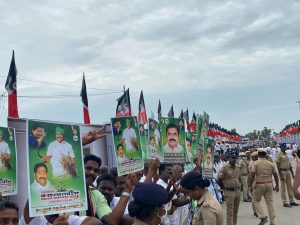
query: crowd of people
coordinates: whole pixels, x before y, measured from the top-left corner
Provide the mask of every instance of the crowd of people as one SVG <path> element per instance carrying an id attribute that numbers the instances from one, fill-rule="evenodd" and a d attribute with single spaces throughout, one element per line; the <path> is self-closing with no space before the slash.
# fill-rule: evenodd
<path id="1" fill-rule="evenodd" d="M 249 204 L 249 209 L 252 208 L 253 218 L 253 224 L 263 225 L 269 221 L 271 225 L 275 225 L 275 215 L 273 199 L 273 191 L 281 191 L 282 207 L 290 208 L 299 205 L 293 198 L 300 199 L 299 187 L 300 183 L 300 164 L 297 154 L 294 150 L 298 146 L 282 144 L 271 147 L 221 142 L 216 144 L 214 159 L 214 178 L 202 177 L 201 154 L 193 160 L 192 168 L 188 169 L 185 164 L 171 164 L 161 163 L 158 159 L 145 162 L 144 170 L 127 175 L 118 177 L 116 168 L 110 168 L 103 166 L 100 158 L 94 155 L 87 155 L 84 159 L 84 165 L 88 205 L 88 209 L 84 212 L 75 212 L 71 214 L 59 215 L 50 215 L 33 218 L 29 216 L 29 210 L 28 201 L 23 210 L 19 209 L 17 205 L 6 198 L 2 198 L 0 202 L 0 224 L 44 225 L 92 225 L 107 224 L 111 225 L 124 224 L 143 225 L 147 224 L 152 225 L 160 224 L 169 225 L 219 225 L 224 224 L 226 217 L 227 225 L 238 225 L 238 214 L 240 204 Z M 36 169 L 36 183 L 47 184 L 47 168 L 42 163 Z M 260 205 L 263 196 L 268 209 L 268 217 Z M 294 159 L 298 160 L 295 177 L 293 167 Z M 42 180 L 38 172 L 41 168 L 43 172 Z M 294 185 L 291 183 L 294 177 Z"/>

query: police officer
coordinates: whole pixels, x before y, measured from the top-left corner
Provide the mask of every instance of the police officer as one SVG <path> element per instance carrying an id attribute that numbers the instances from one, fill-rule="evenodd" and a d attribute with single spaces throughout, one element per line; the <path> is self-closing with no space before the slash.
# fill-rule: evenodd
<path id="1" fill-rule="evenodd" d="M 218 181 L 219 186 L 224 190 L 224 195 L 226 204 L 227 216 L 227 225 L 236 225 L 237 223 L 237 217 L 240 201 L 240 189 L 241 185 L 240 178 L 240 174 L 238 169 L 236 165 L 236 160 L 238 155 L 237 152 L 233 151 L 231 152 L 230 152 L 228 156 L 230 157 L 228 165 L 224 166 L 221 170 L 219 174 Z"/>
<path id="2" fill-rule="evenodd" d="M 250 157 L 251 159 L 249 163 L 249 169 L 248 171 L 250 172 L 249 176 L 249 180 L 250 182 L 251 173 L 253 165 L 253 164 L 258 158 L 258 153 L 259 152 L 255 151 L 251 153 Z M 258 217 L 257 213 L 256 213 L 253 201 L 252 202 L 252 207 L 254 215 L 254 216 Z M 253 189 L 252 195 L 252 199 L 255 194 L 255 189 Z M 255 180 L 252 185 L 252 188 L 256 187 L 255 186 Z M 250 187 L 251 187 L 249 183 L 249 189 L 250 191 Z"/>
<path id="3" fill-rule="evenodd" d="M 253 202 L 255 209 L 256 214 L 257 212 L 258 218 L 262 221 L 260 221 L 259 225 L 263 225 L 268 221 L 260 204 L 262 196 L 264 196 L 266 204 L 268 209 L 270 220 L 270 225 L 274 225 L 275 221 L 275 214 L 273 202 L 273 184 L 272 175 L 274 176 L 276 185 L 275 189 L 277 193 L 279 190 L 278 181 L 278 177 L 275 166 L 273 163 L 266 159 L 267 155 L 267 151 L 263 148 L 258 148 L 258 160 L 254 162 L 252 167 L 250 181 L 250 191 L 255 195 L 253 197 Z M 253 192 L 253 183 L 255 178 L 256 179 L 255 190 L 254 194 Z"/>
<path id="4" fill-rule="evenodd" d="M 280 179 L 281 198 L 283 202 L 283 206 L 286 207 L 298 206 L 300 204 L 295 203 L 293 198 L 292 183 L 292 176 L 294 179 L 294 174 L 287 154 L 286 153 L 287 148 L 285 143 L 281 144 L 280 145 L 281 152 L 278 155 L 276 161 L 278 171 Z M 286 197 L 286 188 L 287 186 L 287 190 L 290 204 L 288 204 Z"/>
<path id="5" fill-rule="evenodd" d="M 239 160 L 238 167 L 241 175 L 241 179 L 243 190 L 243 198 L 244 202 L 251 202 L 250 198 L 249 200 L 248 197 L 248 174 L 249 176 L 248 169 L 248 165 L 246 161 L 247 160 L 246 155 L 243 151 L 240 155 L 241 159 Z"/>
<path id="6" fill-rule="evenodd" d="M 202 176 L 199 172 L 191 171 L 184 175 L 179 183 L 186 192 L 188 196 L 194 200 L 197 200 L 198 211 L 193 215 L 192 225 L 223 225 L 223 212 L 222 208 L 219 203 L 211 192 L 206 189 L 210 186 L 210 181 L 202 178 Z"/>
<path id="7" fill-rule="evenodd" d="M 130 216 L 135 218 L 133 225 L 145 225 L 150 224 L 157 225 L 161 224 L 162 220 L 162 216 L 166 213 L 164 204 L 168 201 L 168 194 L 166 190 L 160 185 L 153 183 L 138 183 L 135 187 L 132 193 L 134 200 L 130 202 L 128 208 Z"/>

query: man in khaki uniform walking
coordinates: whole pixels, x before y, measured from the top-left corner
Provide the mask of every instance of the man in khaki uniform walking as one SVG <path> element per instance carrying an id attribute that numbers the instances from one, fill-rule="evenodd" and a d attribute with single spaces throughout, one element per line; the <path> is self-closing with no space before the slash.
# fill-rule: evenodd
<path id="1" fill-rule="evenodd" d="M 293 198 L 292 183 L 292 176 L 294 179 L 294 174 L 287 154 L 286 153 L 286 144 L 280 144 L 280 147 L 281 151 L 278 155 L 276 161 L 278 171 L 280 179 L 281 198 L 283 202 L 283 206 L 286 207 L 298 206 L 300 204 L 295 203 Z M 287 190 L 290 204 L 288 204 L 286 197 L 286 188 L 287 186 Z"/>
<path id="2" fill-rule="evenodd" d="M 240 180 L 240 174 L 238 169 L 236 165 L 237 154 L 234 152 L 229 155 L 230 159 L 229 160 L 229 164 L 225 166 L 220 170 L 217 184 L 218 183 L 220 187 L 224 190 L 224 195 L 226 204 L 227 216 L 227 225 L 236 225 L 237 223 L 237 216 L 239 208 L 240 200 L 240 189 L 241 185 Z"/>
<path id="3" fill-rule="evenodd" d="M 260 204 L 260 203 L 262 197 L 263 195 L 268 209 L 270 220 L 270 225 L 275 225 L 275 214 L 273 202 L 273 185 L 272 174 L 274 177 L 276 185 L 275 189 L 277 193 L 279 190 L 278 181 L 278 177 L 275 166 L 273 163 L 266 159 L 267 155 L 266 149 L 260 148 L 258 150 L 258 160 L 254 162 L 251 172 L 250 185 L 250 190 L 253 194 L 253 189 L 252 184 L 253 186 L 254 179 L 256 179 L 255 192 L 254 191 L 253 201 L 254 207 L 259 219 L 261 219 L 259 225 L 264 225 L 268 221 Z"/>
<path id="4" fill-rule="evenodd" d="M 254 162 L 258 159 L 258 152 L 256 151 L 254 152 L 252 152 L 250 156 L 251 159 L 249 163 L 249 173 L 250 171 L 249 178 L 249 189 L 250 191 L 250 186 L 251 188 L 250 183 L 251 173 Z M 254 215 L 254 216 L 258 217 L 257 213 L 256 213 L 253 201 L 252 202 L 252 207 Z M 255 190 L 254 188 L 251 196 L 253 200 L 253 196 L 255 195 Z M 252 188 L 256 187 L 255 186 L 255 180 L 252 185 Z"/>
<path id="5" fill-rule="evenodd" d="M 248 165 L 246 161 L 247 160 L 246 155 L 243 151 L 240 155 L 241 159 L 239 160 L 238 167 L 240 172 L 242 185 L 243 191 L 243 198 L 244 202 L 251 202 L 250 198 L 249 200 L 248 197 L 248 174 L 249 176 L 248 169 Z"/>

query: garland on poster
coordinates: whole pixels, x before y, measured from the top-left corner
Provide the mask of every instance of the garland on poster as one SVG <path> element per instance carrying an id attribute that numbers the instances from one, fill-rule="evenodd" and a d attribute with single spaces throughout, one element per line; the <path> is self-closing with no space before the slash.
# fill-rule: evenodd
<path id="1" fill-rule="evenodd" d="M 16 148 L 15 133 L 15 129 L 13 128 L 0 127 L 0 192 L 4 196 L 12 195 L 17 194 L 17 163 L 16 165 L 17 159 Z"/>
<path id="2" fill-rule="evenodd" d="M 31 217 L 44 215 L 57 214 L 68 212 L 87 210 L 87 206 L 85 182 L 82 147 L 81 142 L 80 127 L 76 125 L 44 122 L 42 121 L 28 120 L 27 125 L 28 142 L 27 147 L 28 180 L 29 194 L 29 211 Z"/>

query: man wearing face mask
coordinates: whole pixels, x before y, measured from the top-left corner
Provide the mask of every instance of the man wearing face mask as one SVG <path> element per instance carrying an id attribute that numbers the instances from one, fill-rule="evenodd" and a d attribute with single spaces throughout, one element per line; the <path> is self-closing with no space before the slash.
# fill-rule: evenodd
<path id="1" fill-rule="evenodd" d="M 215 198 L 212 193 L 207 190 L 210 184 L 210 181 L 202 178 L 202 175 L 198 172 L 191 171 L 184 175 L 180 182 L 182 187 L 190 198 L 198 201 L 198 211 L 193 215 L 192 225 L 223 225 L 223 211 L 221 206 Z"/>
<path id="2" fill-rule="evenodd" d="M 248 165 L 246 161 L 247 159 L 246 155 L 243 151 L 241 154 L 240 152 L 241 159 L 239 160 L 238 167 L 241 175 L 241 179 L 243 190 L 243 196 L 244 202 L 251 202 L 250 198 L 249 200 L 248 197 Z"/>
<path id="3" fill-rule="evenodd" d="M 227 216 L 227 225 L 236 225 L 237 223 L 237 216 L 239 208 L 240 200 L 240 190 L 241 184 L 240 180 L 241 180 L 239 171 L 236 165 L 237 153 L 238 152 L 232 151 L 227 155 L 230 157 L 229 162 L 229 164 L 223 167 L 220 172 L 219 175 L 217 183 L 218 183 L 220 187 L 224 190 L 224 195 L 226 204 Z"/>

